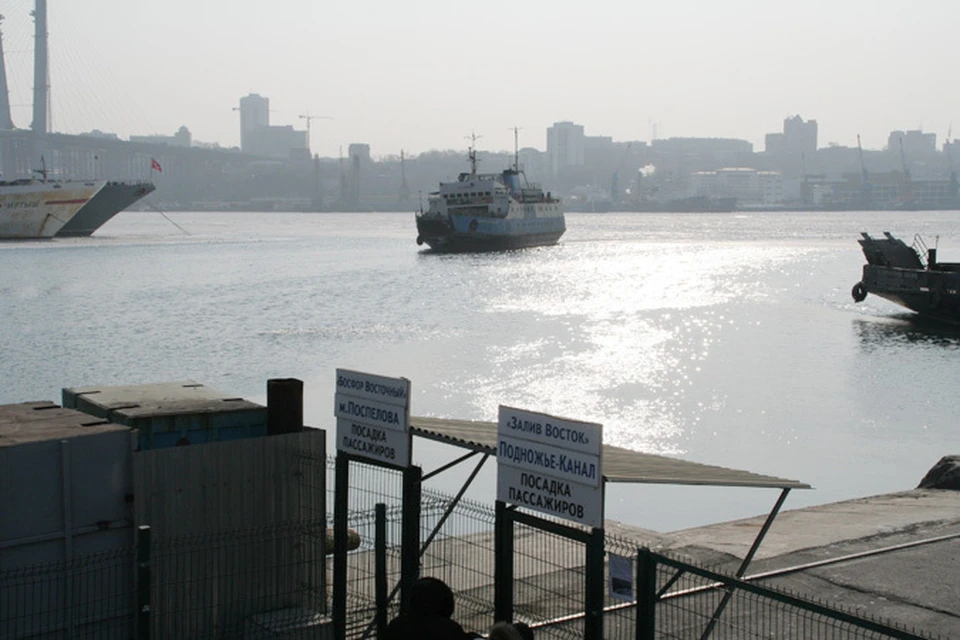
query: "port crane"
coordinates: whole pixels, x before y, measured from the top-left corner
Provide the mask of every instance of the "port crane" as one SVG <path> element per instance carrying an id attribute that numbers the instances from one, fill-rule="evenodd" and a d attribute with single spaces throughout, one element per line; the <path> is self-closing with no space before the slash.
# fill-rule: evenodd
<path id="1" fill-rule="evenodd" d="M 332 120 L 333 118 L 329 116 L 320 116 L 310 115 L 309 110 L 307 113 L 299 116 L 300 119 L 306 120 L 306 124 L 307 142 L 308 148 L 311 148 L 311 144 L 312 142 L 310 134 L 311 126 L 311 121 L 317 119 L 323 119 Z"/>
<path id="2" fill-rule="evenodd" d="M 857 133 L 857 146 L 862 178 L 861 194 L 862 202 L 861 204 L 864 209 L 868 209 L 872 207 L 872 200 L 871 187 L 868 173 L 866 169 L 864 159 L 860 135 Z"/>
<path id="3" fill-rule="evenodd" d="M 956 202 L 960 194 L 960 183 L 958 183 L 957 175 L 952 160 L 952 151 L 954 144 L 951 140 L 952 132 L 952 123 L 948 130 L 944 151 L 947 161 L 950 174 L 949 182 L 950 188 L 949 198 L 952 202 Z"/>
<path id="4" fill-rule="evenodd" d="M 619 173 L 625 164 L 632 146 L 632 141 L 629 141 L 626 146 L 618 164 L 611 178 L 610 195 L 611 203 L 617 205 L 621 203 L 622 195 L 619 183 Z"/>
<path id="5" fill-rule="evenodd" d="M 900 199 L 902 208 L 911 208 L 913 205 L 913 197 L 911 177 L 905 157 L 903 142 L 903 137 L 899 136 L 899 149 L 902 168 L 904 175 L 903 191 Z"/>

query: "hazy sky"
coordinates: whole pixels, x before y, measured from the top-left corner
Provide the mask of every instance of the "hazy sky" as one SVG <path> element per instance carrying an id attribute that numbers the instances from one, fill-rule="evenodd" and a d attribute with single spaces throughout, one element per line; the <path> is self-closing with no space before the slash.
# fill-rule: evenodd
<path id="1" fill-rule="evenodd" d="M 239 117 L 232 109 L 243 94 L 258 93 L 271 99 L 271 123 L 305 128 L 304 113 L 333 117 L 311 122 L 312 149 L 322 156 L 336 156 L 341 145 L 369 142 L 373 156 L 467 147 L 465 137 L 475 130 L 481 150 L 513 149 L 512 126 L 520 126 L 520 145 L 545 149 L 545 129 L 555 121 L 571 120 L 583 125 L 588 135 L 610 135 L 616 140 L 650 140 L 654 122 L 659 136 L 743 137 L 762 150 L 764 133 L 781 130 L 783 118 L 793 114 L 819 121 L 820 144 L 855 145 L 858 132 L 866 148 L 883 148 L 892 129 L 923 128 L 943 139 L 955 119 L 960 137 L 960 86 L 956 37 L 960 16 L 957 0 L 708 1 L 696 0 L 568 2 L 564 0 L 487 0 L 478 3 L 432 0 L 381 1 L 377 0 L 48 0 L 53 129 L 68 133 L 104 129 L 122 135 L 172 132 L 186 124 L 196 140 L 239 145 Z M 29 127 L 32 95 L 32 0 L 5 0 L 1 10 L 15 125 Z"/>

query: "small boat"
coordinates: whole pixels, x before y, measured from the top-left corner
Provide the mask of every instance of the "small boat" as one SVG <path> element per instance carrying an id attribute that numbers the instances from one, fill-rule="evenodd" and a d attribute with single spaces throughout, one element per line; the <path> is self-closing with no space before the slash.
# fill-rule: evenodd
<path id="1" fill-rule="evenodd" d="M 472 252 L 505 250 L 556 244 L 565 231 L 565 218 L 560 200 L 545 192 L 536 184 L 528 183 L 515 154 L 514 166 L 496 174 L 477 174 L 476 149 L 471 145 L 468 154 L 471 165 L 471 173 L 461 173 L 456 182 L 440 182 L 439 191 L 429 194 L 427 212 L 421 211 L 416 215 L 417 245 L 426 244 L 436 252 Z"/>
<path id="2" fill-rule="evenodd" d="M 925 316 L 955 322 L 960 321 L 960 263 L 939 262 L 937 258 L 937 247 L 929 248 L 919 235 L 915 236 L 913 245 L 909 245 L 885 231 L 884 238 L 874 238 L 863 232 L 859 243 L 868 262 L 864 266 L 861 280 L 854 285 L 851 294 L 855 302 L 862 302 L 868 294 L 874 294 Z"/>

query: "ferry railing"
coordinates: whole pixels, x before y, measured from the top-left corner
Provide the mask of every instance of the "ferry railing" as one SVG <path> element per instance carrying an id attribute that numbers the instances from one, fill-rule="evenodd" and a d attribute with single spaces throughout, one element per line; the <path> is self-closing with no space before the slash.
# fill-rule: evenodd
<path id="1" fill-rule="evenodd" d="M 920 234 L 915 234 L 912 246 L 919 258 L 924 268 L 928 268 L 929 264 L 928 263 L 929 250 L 925 242 Z"/>

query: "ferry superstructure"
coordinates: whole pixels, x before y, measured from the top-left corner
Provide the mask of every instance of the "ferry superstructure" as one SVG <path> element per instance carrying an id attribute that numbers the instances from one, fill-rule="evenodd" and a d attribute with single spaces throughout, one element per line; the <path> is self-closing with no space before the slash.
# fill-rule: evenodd
<path id="1" fill-rule="evenodd" d="M 543 191 L 538 185 L 528 183 L 516 160 L 513 167 L 496 174 L 478 174 L 475 148 L 471 146 L 469 153 L 471 173 L 461 173 L 456 182 L 441 182 L 438 191 L 428 195 L 428 211 L 422 211 L 416 215 L 418 245 L 426 244 L 436 252 L 461 252 L 503 250 L 556 244 L 565 231 L 565 218 L 560 200 Z"/>
<path id="2" fill-rule="evenodd" d="M 10 181 L 0 181 L 0 239 L 29 239 L 50 238 L 57 234 L 104 186 L 105 181 L 56 181 L 23 179 Z"/>

